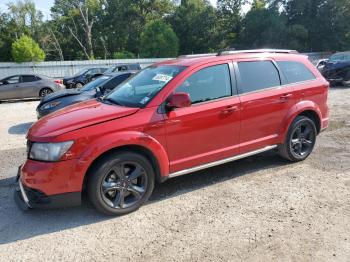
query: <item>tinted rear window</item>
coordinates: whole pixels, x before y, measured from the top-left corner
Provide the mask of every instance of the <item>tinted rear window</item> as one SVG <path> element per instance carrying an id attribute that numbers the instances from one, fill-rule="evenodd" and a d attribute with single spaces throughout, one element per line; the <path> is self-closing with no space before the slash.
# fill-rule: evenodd
<path id="1" fill-rule="evenodd" d="M 35 77 L 37 76 L 31 75 L 23 75 L 22 78 L 22 82 L 33 82 L 39 80 Z"/>
<path id="2" fill-rule="evenodd" d="M 306 81 L 316 79 L 316 78 L 310 70 L 303 64 L 299 62 L 289 61 L 279 61 L 277 63 L 280 68 L 287 79 L 288 83 L 294 83 Z"/>
<path id="3" fill-rule="evenodd" d="M 261 90 L 273 87 L 280 86 L 280 77 L 277 69 L 274 64 L 270 61 L 254 61 L 250 62 L 238 62 L 238 66 L 242 84 L 239 89 L 240 93 L 247 93 Z"/>

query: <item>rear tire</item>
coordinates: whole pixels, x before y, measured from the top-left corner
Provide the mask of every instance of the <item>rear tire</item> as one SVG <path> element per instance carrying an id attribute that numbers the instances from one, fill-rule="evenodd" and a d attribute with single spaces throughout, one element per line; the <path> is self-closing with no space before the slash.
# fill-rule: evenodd
<path id="1" fill-rule="evenodd" d="M 154 188 L 155 174 L 152 166 L 148 160 L 142 155 L 132 152 L 126 152 L 128 151 L 115 154 L 111 154 L 107 155 L 100 160 L 93 166 L 89 173 L 87 186 L 89 198 L 92 203 L 97 210 L 107 215 L 123 215 L 137 210 L 142 204 L 146 202 L 151 195 Z"/>
<path id="2" fill-rule="evenodd" d="M 54 93 L 52 92 L 54 91 L 49 88 L 45 88 L 41 89 L 39 93 L 39 97 L 42 97 L 40 98 L 44 97 L 49 94 Z"/>
<path id="3" fill-rule="evenodd" d="M 316 127 L 314 121 L 309 118 L 305 116 L 298 116 L 292 123 L 289 128 L 286 139 L 284 144 L 279 147 L 279 155 L 284 158 L 292 162 L 296 162 L 305 160 L 309 156 L 313 150 L 316 140 L 317 132 Z"/>

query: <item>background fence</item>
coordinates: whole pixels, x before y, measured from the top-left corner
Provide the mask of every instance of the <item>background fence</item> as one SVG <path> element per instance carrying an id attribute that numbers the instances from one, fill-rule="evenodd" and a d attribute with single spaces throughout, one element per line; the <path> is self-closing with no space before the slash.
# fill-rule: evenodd
<path id="1" fill-rule="evenodd" d="M 59 61 L 49 62 L 31 63 L 33 62 L 25 63 L 0 63 L 0 79 L 11 75 L 24 74 L 32 74 L 30 73 L 40 74 L 48 76 L 55 78 L 62 78 L 68 75 L 72 75 L 83 69 L 96 66 L 109 67 L 116 64 L 123 63 L 139 63 L 141 66 L 143 68 L 156 62 L 168 59 L 164 58 L 162 59 L 123 59 L 101 60 L 74 61 Z"/>
<path id="2" fill-rule="evenodd" d="M 123 59 L 101 60 L 73 61 L 42 62 L 38 63 L 0 63 L 0 79 L 11 75 L 24 74 L 29 74 L 33 73 L 40 74 L 48 76 L 55 78 L 62 78 L 68 75 L 72 75 L 85 68 L 97 66 L 104 66 L 108 67 L 120 63 L 140 63 L 141 67 L 143 68 L 156 62 L 168 59 L 170 58 L 155 59 L 157 58 L 152 58 L 150 59 Z M 318 60 L 327 58 L 332 54 L 329 52 L 324 52 L 320 53 L 304 53 L 309 56 L 310 61 L 316 64 Z"/>

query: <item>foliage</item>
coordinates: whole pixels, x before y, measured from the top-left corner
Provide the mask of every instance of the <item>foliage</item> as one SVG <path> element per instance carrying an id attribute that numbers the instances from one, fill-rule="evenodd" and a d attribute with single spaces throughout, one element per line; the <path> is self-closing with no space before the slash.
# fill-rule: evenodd
<path id="1" fill-rule="evenodd" d="M 12 44 L 12 55 L 15 62 L 27 62 L 36 61 L 34 62 L 44 61 L 45 57 L 45 53 L 33 39 L 29 37 L 24 35 Z"/>
<path id="2" fill-rule="evenodd" d="M 23 35 L 30 37 L 42 47 L 48 60 L 75 60 L 100 58 L 127 57 L 131 56 L 130 52 L 136 56 L 169 56 L 169 54 L 184 54 L 212 52 L 230 48 L 242 49 L 263 47 L 296 49 L 303 52 L 318 51 L 341 51 L 350 49 L 350 0 L 217 0 L 217 6 L 213 7 L 208 0 L 60 0 L 56 0 L 51 10 L 51 19 L 46 20 L 41 12 L 37 10 L 32 0 L 17 0 L 10 3 L 6 11 L 0 9 L 0 61 L 14 61 L 10 52 L 12 45 Z M 251 9 L 243 13 L 242 9 L 247 2 L 251 3 Z M 169 45 L 172 39 L 174 44 Z"/>
<path id="3" fill-rule="evenodd" d="M 204 0 L 186 0 L 181 2 L 180 6 L 177 7 L 174 14 L 170 17 L 168 19 L 174 31 L 178 37 L 180 42 L 180 54 L 204 53 L 209 51 L 207 50 L 213 50 L 218 49 L 218 35 L 219 31 L 217 27 L 218 23 L 216 11 L 213 6 L 211 6 L 209 2 Z"/>
<path id="4" fill-rule="evenodd" d="M 142 56 L 147 57 L 173 57 L 177 56 L 179 48 L 178 39 L 171 27 L 160 20 L 156 20 L 146 24 L 145 28 L 141 35 L 141 52 Z"/>
<path id="5" fill-rule="evenodd" d="M 135 58 L 135 54 L 131 53 L 133 52 L 125 51 L 120 51 L 113 53 L 113 58 L 116 59 L 130 59 Z"/>

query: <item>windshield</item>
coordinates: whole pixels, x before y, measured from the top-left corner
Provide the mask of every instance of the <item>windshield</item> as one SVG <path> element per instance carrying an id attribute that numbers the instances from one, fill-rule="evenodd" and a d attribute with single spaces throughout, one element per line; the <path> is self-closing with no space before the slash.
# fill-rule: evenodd
<path id="1" fill-rule="evenodd" d="M 84 74 L 89 70 L 87 69 L 83 69 L 79 71 L 75 74 L 72 76 L 78 76 Z"/>
<path id="2" fill-rule="evenodd" d="M 143 107 L 170 81 L 182 71 L 186 68 L 185 67 L 175 66 L 159 65 L 161 66 L 151 66 L 141 71 L 137 74 L 124 82 L 117 88 L 105 97 L 105 99 L 115 103 L 121 105 L 132 107 Z"/>
<path id="3" fill-rule="evenodd" d="M 334 62 L 335 61 L 345 61 L 350 60 L 350 53 L 337 53 L 339 54 L 335 54 L 330 57 L 330 61 Z"/>
<path id="4" fill-rule="evenodd" d="M 114 66 L 109 68 L 104 72 L 106 73 L 110 73 L 114 72 L 114 71 L 116 67 L 114 67 Z"/>
<path id="5" fill-rule="evenodd" d="M 99 87 L 106 82 L 111 78 L 111 76 L 107 76 L 106 75 L 99 77 L 93 81 L 92 81 L 84 86 L 81 90 L 82 91 L 90 91 L 98 87 Z"/>

